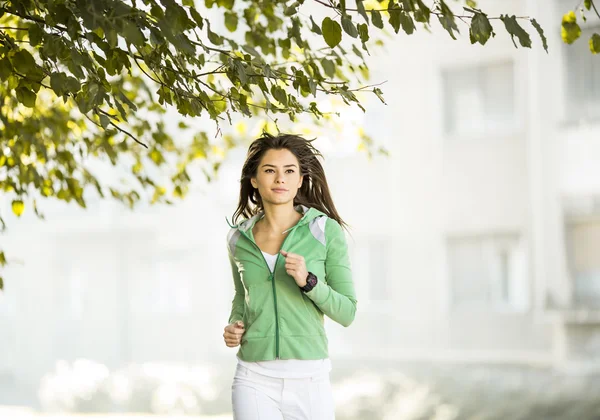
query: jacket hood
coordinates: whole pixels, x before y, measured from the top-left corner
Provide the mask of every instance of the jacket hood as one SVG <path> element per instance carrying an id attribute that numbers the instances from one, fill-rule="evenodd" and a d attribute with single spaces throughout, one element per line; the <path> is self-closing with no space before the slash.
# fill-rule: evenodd
<path id="1" fill-rule="evenodd" d="M 289 230 L 306 224 L 317 217 L 326 216 L 326 214 L 315 208 L 302 205 L 297 205 L 293 207 L 303 215 L 296 225 L 292 226 Z M 260 212 L 248 219 L 242 221 L 236 225 L 232 225 L 226 217 L 227 222 L 231 228 L 235 228 L 243 232 L 246 232 L 254 226 L 254 224 L 264 216 L 264 211 L 260 211 Z"/>

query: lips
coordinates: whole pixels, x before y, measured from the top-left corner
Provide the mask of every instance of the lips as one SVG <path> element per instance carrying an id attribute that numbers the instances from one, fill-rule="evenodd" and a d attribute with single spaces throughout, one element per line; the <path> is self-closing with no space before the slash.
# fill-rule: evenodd
<path id="1" fill-rule="evenodd" d="M 272 189 L 273 192 L 280 193 L 286 192 L 289 190 L 285 189 L 281 189 L 277 188 L 276 189 Z"/>

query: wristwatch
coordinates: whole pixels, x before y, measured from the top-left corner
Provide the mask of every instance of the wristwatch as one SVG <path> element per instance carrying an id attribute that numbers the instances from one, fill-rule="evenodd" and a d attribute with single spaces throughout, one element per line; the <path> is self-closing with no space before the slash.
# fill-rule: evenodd
<path id="1" fill-rule="evenodd" d="M 313 273 L 309 272 L 306 281 L 307 282 L 305 286 L 299 288 L 304 292 L 308 292 L 312 290 L 316 285 L 318 281 L 318 278 Z"/>

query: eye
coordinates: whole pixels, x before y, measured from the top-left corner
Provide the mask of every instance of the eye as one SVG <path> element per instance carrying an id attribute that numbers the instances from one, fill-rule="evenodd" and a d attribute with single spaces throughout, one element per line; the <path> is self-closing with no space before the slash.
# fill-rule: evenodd
<path id="1" fill-rule="evenodd" d="M 274 170 L 272 169 L 266 169 L 265 172 L 267 173 L 274 172 Z"/>
<path id="2" fill-rule="evenodd" d="M 296 172 L 292 169 L 289 169 L 285 172 L 289 173 L 293 173 Z"/>

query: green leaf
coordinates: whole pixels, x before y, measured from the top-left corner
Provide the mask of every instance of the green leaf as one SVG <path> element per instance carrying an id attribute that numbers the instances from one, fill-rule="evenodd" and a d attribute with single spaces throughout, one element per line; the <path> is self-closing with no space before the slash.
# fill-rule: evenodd
<path id="1" fill-rule="evenodd" d="M 401 16 L 401 11 L 397 5 L 392 1 L 390 1 L 389 6 L 388 12 L 389 14 L 389 21 L 390 25 L 394 28 L 395 33 L 398 33 L 400 28 L 401 23 L 400 14 Z"/>
<path id="2" fill-rule="evenodd" d="M 381 13 L 377 10 L 373 10 L 371 13 L 371 17 L 373 25 L 378 28 L 381 29 L 383 29 L 384 25 L 382 20 Z"/>
<path id="3" fill-rule="evenodd" d="M 428 23 L 430 19 L 431 10 L 421 1 L 423 0 L 417 0 L 417 3 L 419 7 L 414 13 L 414 17 L 417 22 L 424 23 Z"/>
<path id="4" fill-rule="evenodd" d="M 321 26 L 324 38 L 326 43 L 332 48 L 336 46 L 341 42 L 342 36 L 342 30 L 339 24 L 335 21 L 328 17 L 324 18 Z"/>
<path id="5" fill-rule="evenodd" d="M 232 9 L 234 4 L 234 0 L 216 0 L 217 5 L 221 7 L 228 9 L 226 10 L 230 10 Z"/>
<path id="6" fill-rule="evenodd" d="M 108 28 L 105 32 L 105 38 L 111 48 L 115 48 L 117 46 L 118 40 L 118 35 L 117 31 L 113 28 Z"/>
<path id="7" fill-rule="evenodd" d="M 128 43 L 139 47 L 143 47 L 146 41 L 144 36 L 140 29 L 135 23 L 125 20 L 124 19 L 123 34 L 125 39 Z"/>
<path id="8" fill-rule="evenodd" d="M 334 62 L 326 58 L 322 58 L 324 59 L 321 59 L 321 66 L 322 66 L 325 73 L 328 77 L 333 78 L 335 75 L 335 66 Z"/>
<path id="9" fill-rule="evenodd" d="M 36 68 L 36 64 L 34 59 L 32 55 L 28 51 L 24 50 L 19 50 L 12 58 L 12 64 L 17 72 L 24 74 L 28 73 Z"/>
<path id="10" fill-rule="evenodd" d="M 357 9 L 359 13 L 363 18 L 368 25 L 369 22 L 369 18 L 364 6 L 363 1 L 365 0 L 356 0 Z"/>
<path id="11" fill-rule="evenodd" d="M 598 54 L 600 51 L 600 35 L 597 33 L 595 33 L 590 37 L 589 42 L 590 51 L 594 54 Z"/>
<path id="12" fill-rule="evenodd" d="M 383 98 L 383 92 L 378 88 L 374 88 L 373 91 L 374 94 L 378 97 L 381 102 L 385 104 L 385 100 Z"/>
<path id="13" fill-rule="evenodd" d="M 518 23 L 515 15 L 511 16 L 505 15 L 501 15 L 500 18 L 504 23 L 507 31 L 511 36 L 514 46 L 517 47 L 517 45 L 514 40 L 515 35 L 519 40 L 520 45 L 527 48 L 531 48 L 531 39 L 529 35 Z"/>
<path id="14" fill-rule="evenodd" d="M 295 2 L 288 6 L 284 9 L 284 16 L 292 16 L 297 14 L 298 12 L 298 10 L 297 9 L 300 3 L 297 1 L 295 1 Z"/>
<path id="15" fill-rule="evenodd" d="M 244 45 L 243 44 L 242 49 L 247 52 L 253 56 L 257 59 L 261 61 L 262 61 L 262 55 L 253 47 L 248 45 Z"/>
<path id="16" fill-rule="evenodd" d="M 5 266 L 7 262 L 4 252 L 0 251 L 0 266 Z"/>
<path id="17" fill-rule="evenodd" d="M 200 29 L 203 29 L 204 21 L 200 14 L 198 12 L 194 7 L 190 7 L 190 13 L 192 17 L 192 18 Z"/>
<path id="18" fill-rule="evenodd" d="M 207 34 L 210 41 L 212 43 L 215 45 L 222 45 L 223 43 L 223 38 L 217 34 L 213 32 L 210 28 L 210 24 L 208 24 L 207 27 Z"/>
<path id="19" fill-rule="evenodd" d="M 237 28 L 238 24 L 238 17 L 237 13 L 236 13 L 228 11 L 225 14 L 225 25 L 227 29 L 231 32 L 235 32 Z"/>
<path id="20" fill-rule="evenodd" d="M 105 129 L 109 126 L 110 122 L 110 121 L 109 117 L 103 114 L 101 114 L 99 115 L 100 125 L 103 126 L 101 127 Z"/>
<path id="21" fill-rule="evenodd" d="M 0 80 L 2 81 L 6 81 L 13 71 L 13 69 L 9 59 L 7 57 L 3 57 L 5 58 L 0 59 Z"/>
<path id="22" fill-rule="evenodd" d="M 532 24 L 537 31 L 542 41 L 543 45 L 543 47 L 548 54 L 548 46 L 546 37 L 542 28 L 534 18 L 532 18 L 531 21 Z"/>
<path id="23" fill-rule="evenodd" d="M 415 28 L 414 22 L 412 18 L 409 14 L 405 12 L 401 12 L 400 15 L 400 21 L 402 28 L 406 34 L 410 35 L 414 32 Z"/>
<path id="24" fill-rule="evenodd" d="M 68 92 L 67 85 L 67 77 L 65 73 L 62 72 L 58 73 L 53 73 L 50 78 L 50 85 L 52 89 L 53 89 L 57 96 L 61 96 Z"/>
<path id="25" fill-rule="evenodd" d="M 486 15 L 478 12 L 474 14 L 471 21 L 470 32 L 470 36 L 472 40 L 481 44 L 481 45 L 485 45 L 489 38 L 494 35 L 493 28 L 490 23 Z"/>
<path id="26" fill-rule="evenodd" d="M 35 24 L 34 24 L 29 27 L 28 33 L 29 35 L 29 42 L 31 46 L 35 46 L 39 45 L 42 41 L 44 32 L 43 31 L 39 25 Z"/>
<path id="27" fill-rule="evenodd" d="M 275 99 L 279 102 L 284 106 L 288 106 L 288 99 L 287 94 L 284 89 L 274 84 L 271 88 L 271 93 Z"/>
<path id="28" fill-rule="evenodd" d="M 24 210 L 24 204 L 22 200 L 13 200 L 12 203 L 12 210 L 14 214 L 18 217 L 20 217 Z"/>
<path id="29" fill-rule="evenodd" d="M 16 89 L 16 94 L 17 100 L 25 106 L 31 108 L 35 108 L 36 94 L 27 88 L 22 86 Z"/>
<path id="30" fill-rule="evenodd" d="M 590 10 L 592 5 L 592 1 L 590 0 L 584 0 L 584 7 L 588 10 Z"/>
<path id="31" fill-rule="evenodd" d="M 322 35 L 322 32 L 319 26 L 314 21 L 312 16 L 310 16 L 311 25 L 311 31 L 319 35 Z"/>
<path id="32" fill-rule="evenodd" d="M 354 38 L 358 38 L 358 32 L 355 26 L 351 20 L 350 18 L 345 16 L 341 20 L 342 27 L 347 34 Z"/>
<path id="33" fill-rule="evenodd" d="M 156 4 L 153 4 L 151 7 L 150 12 L 152 16 L 158 20 L 162 19 L 164 17 L 164 13 L 163 9 Z"/>
<path id="34" fill-rule="evenodd" d="M 441 13 L 438 18 L 442 26 L 449 34 L 452 38 L 456 40 L 456 35 L 455 37 L 454 31 L 459 32 L 458 27 L 457 27 L 454 14 L 448 6 L 442 1 L 439 6 Z"/>
<path id="35" fill-rule="evenodd" d="M 412 12 L 415 10 L 415 3 L 414 5 L 415 0 L 399 0 L 402 4 L 402 8 L 405 13 Z"/>
<path id="36" fill-rule="evenodd" d="M 67 76 L 66 84 L 66 88 L 69 92 L 73 93 L 77 93 L 81 88 L 81 84 L 80 84 L 79 80 L 71 76 Z"/>
<path id="37" fill-rule="evenodd" d="M 358 31 L 360 38 L 360 39 L 363 43 L 368 41 L 369 40 L 369 36 L 368 25 L 366 24 L 359 24 L 358 27 Z"/>
<path id="38" fill-rule="evenodd" d="M 564 15 L 562 19 L 561 30 L 561 36 L 564 43 L 571 44 L 574 42 L 580 37 L 581 33 L 581 29 L 577 23 L 577 19 L 574 11 L 570 11 Z"/>
<path id="39" fill-rule="evenodd" d="M 248 82 L 248 78 L 247 74 L 246 69 L 241 59 L 233 59 L 233 67 L 236 69 L 238 78 L 242 84 L 246 84 Z"/>
<path id="40" fill-rule="evenodd" d="M 1 275 L 0 277 L 0 290 L 3 290 L 4 286 L 3 279 Z"/>
<path id="41" fill-rule="evenodd" d="M 355 46 L 357 45 L 353 45 L 352 49 L 354 53 L 355 54 L 360 58 L 364 60 L 364 58 L 362 52 Z"/>

